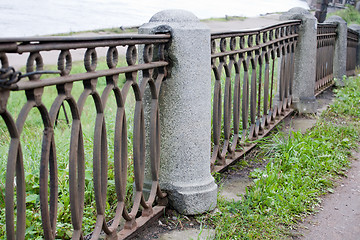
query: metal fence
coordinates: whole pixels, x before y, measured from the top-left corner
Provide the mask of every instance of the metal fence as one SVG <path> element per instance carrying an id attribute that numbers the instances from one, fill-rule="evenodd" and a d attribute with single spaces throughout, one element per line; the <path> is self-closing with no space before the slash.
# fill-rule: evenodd
<path id="1" fill-rule="evenodd" d="M 315 90 L 316 94 L 318 94 L 328 87 L 333 84 L 333 62 L 335 45 L 336 37 L 336 30 L 337 26 L 333 24 L 318 24 L 317 29 L 317 43 L 316 66 Z"/>
<path id="2" fill-rule="evenodd" d="M 346 68 L 346 72 L 347 76 L 351 76 L 355 74 L 357 50 L 357 48 L 359 40 L 359 36 L 357 32 L 351 29 L 348 29 L 347 34 L 347 43 Z"/>
<path id="3" fill-rule="evenodd" d="M 291 21 L 254 31 L 248 31 L 217 33 L 211 35 L 212 53 L 211 57 L 214 80 L 213 111 L 212 153 L 211 166 L 214 171 L 221 171 L 255 145 L 247 142 L 262 137 L 286 115 L 292 111 L 290 107 L 292 99 L 292 86 L 294 66 L 294 55 L 298 34 L 298 27 L 302 21 Z"/>
<path id="4" fill-rule="evenodd" d="M 30 156 L 24 156 L 24 139 L 26 124 L 34 120 L 31 116 L 33 108 L 38 110 L 34 130 L 41 130 L 42 141 L 33 164 L 39 170 L 37 178 L 40 213 L 44 239 L 56 239 L 58 231 L 57 223 L 59 195 L 68 193 L 59 191 L 59 177 L 67 174 L 67 182 L 72 229 L 69 238 L 78 239 L 85 238 L 97 239 L 102 236 L 115 239 L 128 237 L 145 222 L 162 211 L 167 204 L 166 194 L 161 191 L 159 184 L 160 146 L 160 111 L 158 102 L 161 86 L 166 77 L 169 66 L 177 63 L 167 60 L 165 53 L 172 36 L 165 34 L 151 35 L 127 35 L 84 37 L 52 37 L 0 39 L 0 120 L 0 125 L 9 136 L 8 141 L 1 139 L 7 147 L 5 194 L 6 233 L 7 239 L 25 239 L 28 202 L 25 160 Z M 262 138 L 278 123 L 292 112 L 292 88 L 294 79 L 295 57 L 301 20 L 293 20 L 257 30 L 217 33 L 211 34 L 211 59 L 213 96 L 212 103 L 212 153 L 210 161 L 212 171 L 223 171 L 232 163 L 256 145 L 254 141 Z M 333 83 L 333 62 L 336 37 L 336 25 L 318 24 L 315 89 L 317 94 Z M 93 183 L 93 206 L 96 217 L 90 231 L 84 232 L 84 209 L 88 207 L 85 202 L 85 188 L 88 181 Z M 347 74 L 354 74 L 358 33 L 348 30 Z M 14 69 L 11 55 L 28 54 L 25 71 Z M 149 159 L 151 185 L 149 196 L 143 194 L 146 159 Z M 72 57 L 79 49 L 84 56 L 83 67 L 74 71 Z M 47 52 L 58 54 L 58 61 L 54 70 L 42 58 Z M 16 113 L 9 102 L 15 98 L 25 98 L 17 107 L 21 109 Z M 62 138 L 66 139 L 68 150 L 57 142 Z M 61 127 L 68 128 L 69 136 L 56 129 Z M 90 137 L 84 130 L 86 124 L 91 131 Z M 108 203 L 109 191 L 115 200 Z M 134 196 L 128 197 L 129 185 Z M 86 110 L 89 104 L 93 109 Z"/>
<path id="5" fill-rule="evenodd" d="M 5 194 L 6 224 L 6 239 L 24 239 L 26 227 L 26 211 L 27 205 L 26 186 L 25 173 L 22 140 L 23 130 L 30 111 L 34 108 L 40 110 L 37 119 L 41 119 L 38 127 L 43 130 L 42 143 L 38 159 L 32 163 L 38 165 L 40 206 L 44 239 L 54 239 L 57 231 L 58 201 L 59 193 L 58 184 L 58 159 L 63 150 L 55 140 L 54 128 L 58 121 L 60 111 L 67 111 L 72 114 L 65 119 L 71 130 L 69 151 L 65 160 L 68 164 L 68 181 L 73 239 L 79 239 L 84 233 L 82 229 L 83 221 L 85 183 L 86 176 L 85 169 L 93 167 L 91 179 L 94 189 L 96 223 L 89 238 L 98 239 L 101 232 L 106 235 L 124 237 L 131 233 L 136 227 L 157 212 L 161 212 L 164 207 L 152 205 L 166 199 L 166 195 L 160 191 L 158 180 L 160 137 L 158 100 L 160 87 L 166 75 L 168 63 L 165 59 L 165 49 L 170 39 L 169 35 L 118 35 L 114 36 L 80 37 L 52 37 L 0 39 L 1 72 L 0 77 L 0 112 L 4 125 L 10 136 L 7 161 Z M 144 93 L 146 88 L 150 89 L 151 118 L 148 129 L 150 138 L 149 144 L 152 174 L 152 185 L 149 198 L 145 199 L 143 192 L 145 149 Z M 92 129 L 94 133 L 93 138 L 84 135 L 83 130 L 84 106 L 90 102 L 95 112 Z M 128 154 L 128 118 L 125 106 L 131 95 L 134 101 L 132 136 L 133 146 L 132 154 Z M 17 117 L 8 108 L 8 101 L 14 92 L 20 92 L 21 96 L 26 96 L 26 100 Z M 76 49 L 86 50 L 84 56 L 84 72 L 72 73 L 72 55 Z M 26 74 L 13 68 L 8 56 L 29 53 L 26 64 Z M 127 170 L 133 160 L 134 196 L 130 204 L 126 200 Z M 44 69 L 45 63 L 42 56 L 47 51 L 58 53 L 57 70 L 49 71 Z M 114 205 L 110 207 L 114 213 L 113 219 L 107 218 L 105 212 L 107 205 L 107 190 L 110 186 L 114 189 L 116 197 Z M 113 120 L 104 114 L 112 99 L 115 113 Z M 78 100 L 73 96 L 76 82 L 82 83 Z M 87 156 L 88 151 L 84 147 L 84 141 L 90 141 L 92 146 L 92 156 Z M 125 51 L 127 60 L 119 64 L 119 51 Z M 97 56 L 97 50 L 103 47 L 107 48 L 106 56 Z M 42 100 L 54 97 L 50 108 L 46 107 Z M 102 69 L 97 65 L 102 57 L 107 64 Z M 120 219 L 126 220 L 122 230 L 118 233 Z M 144 50 L 139 62 L 137 55 L 139 47 Z M 57 87 L 53 93 L 48 94 L 47 89 Z M 108 122 L 113 122 L 114 129 L 109 129 Z M 112 174 L 112 183 L 108 182 L 108 174 Z M 113 142 L 107 142 L 111 133 Z M 138 210 L 142 210 L 142 215 L 138 216 Z M 90 157 L 89 164 L 85 163 Z M 103 86 L 100 92 L 99 85 Z M 16 228 L 14 219 L 16 216 Z"/>

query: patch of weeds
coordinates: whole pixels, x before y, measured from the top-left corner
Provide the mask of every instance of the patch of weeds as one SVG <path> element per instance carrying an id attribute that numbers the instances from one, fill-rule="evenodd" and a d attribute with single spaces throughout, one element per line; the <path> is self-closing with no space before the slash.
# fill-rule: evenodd
<path id="1" fill-rule="evenodd" d="M 212 176 L 213 176 L 216 183 L 217 184 L 221 183 L 221 182 L 223 179 L 222 174 L 218 172 L 212 172 Z"/>
<path id="2" fill-rule="evenodd" d="M 349 24 L 347 25 L 354 24 L 360 24 L 360 13 L 356 10 L 354 6 L 348 5 L 347 6 L 345 9 L 337 11 L 333 13 L 328 14 L 328 17 L 335 15 L 339 16 L 343 19 Z"/>
<path id="3" fill-rule="evenodd" d="M 340 117 L 346 119 L 351 119 L 355 121 L 360 121 L 360 84 L 359 77 L 354 78 L 353 76 L 348 78 L 344 78 L 343 83 L 344 81 L 345 87 L 334 89 L 335 95 L 336 95 L 336 99 L 333 105 L 332 104 L 324 114 L 329 117 Z"/>
<path id="4" fill-rule="evenodd" d="M 303 134 L 296 132 L 291 135 L 276 134 L 270 139 L 260 144 L 262 148 L 267 154 L 269 162 L 263 170 L 257 168 L 249 174 L 254 180 L 254 184 L 246 189 L 246 193 L 241 201 L 236 201 L 229 202 L 219 196 L 218 200 L 218 210 L 211 214 L 206 220 L 216 228 L 216 239 L 281 239 L 288 238 L 292 229 L 296 228 L 296 223 L 308 214 L 314 211 L 315 207 L 320 204 L 320 196 L 333 191 L 334 180 L 345 175 L 350 164 L 351 150 L 357 148 L 360 134 L 360 126 L 358 122 L 360 97 L 360 78 L 350 78 L 345 81 L 345 87 L 336 90 L 337 99 L 329 109 L 322 114 L 317 123 L 311 130 Z M 338 124 L 339 119 L 342 124 Z"/>

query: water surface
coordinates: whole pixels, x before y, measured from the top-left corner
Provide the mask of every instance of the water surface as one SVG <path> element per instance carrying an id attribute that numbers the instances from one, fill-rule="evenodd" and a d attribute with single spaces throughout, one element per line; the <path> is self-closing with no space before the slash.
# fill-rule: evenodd
<path id="1" fill-rule="evenodd" d="M 137 26 L 142 24 L 148 22 L 152 15 L 164 9 L 183 9 L 191 11 L 200 18 L 223 17 L 226 15 L 233 16 L 244 16 L 249 17 L 272 12 L 277 12 L 286 11 L 291 8 L 296 6 L 308 8 L 306 1 L 296 0 L 223 0 L 219 1 L 199 0 L 135 0 L 131 1 L 111 0 L 38 0 L 34 1 L 24 0 L 2 0 L 0 7 L 0 15 L 1 37 L 9 37 L 30 36 L 63 33 L 74 31 L 89 30 L 111 27 L 130 26 Z"/>

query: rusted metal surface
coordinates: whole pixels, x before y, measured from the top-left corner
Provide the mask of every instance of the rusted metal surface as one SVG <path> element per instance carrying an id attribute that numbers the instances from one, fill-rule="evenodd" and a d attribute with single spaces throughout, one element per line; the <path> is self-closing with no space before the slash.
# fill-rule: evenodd
<path id="1" fill-rule="evenodd" d="M 356 62 L 357 54 L 357 50 L 359 39 L 359 34 L 355 31 L 353 30 L 348 28 L 347 35 L 347 53 L 346 68 L 346 72 L 347 76 L 351 76 L 355 75 Z"/>
<path id="2" fill-rule="evenodd" d="M 212 149 L 211 166 L 213 171 L 223 171 L 229 165 L 250 149 L 253 143 L 248 142 L 262 138 L 268 132 L 285 116 L 291 113 L 293 72 L 294 72 L 294 56 L 298 35 L 298 27 L 302 21 L 291 21 L 252 31 L 246 31 L 212 34 L 212 67 L 214 79 Z"/>
<path id="3" fill-rule="evenodd" d="M 336 37 L 336 25 L 332 24 L 318 24 L 317 31 L 317 43 L 316 66 L 315 91 L 317 95 L 329 87 L 334 84 L 333 77 L 333 62 L 335 45 Z"/>
<path id="4" fill-rule="evenodd" d="M 158 181 L 160 138 L 158 99 L 161 85 L 166 76 L 168 63 L 165 58 L 165 50 L 170 39 L 169 35 L 118 35 L 112 36 L 84 38 L 66 37 L 0 39 L 0 58 L 1 62 L 0 83 L 0 114 L 5 123 L 11 139 L 7 159 L 5 195 L 6 209 L 6 239 L 25 239 L 26 197 L 22 144 L 20 140 L 25 122 L 31 109 L 35 108 L 39 110 L 43 125 L 43 139 L 41 153 L 38 163 L 40 171 L 39 178 L 40 207 L 44 239 L 55 239 L 57 230 L 58 178 L 56 143 L 54 139 L 54 127 L 57 116 L 63 104 L 67 103 L 71 113 L 68 120 L 71 124 L 70 148 L 68 157 L 70 202 L 73 240 L 85 237 L 82 228 L 83 220 L 85 177 L 85 163 L 84 138 L 82 128 L 82 112 L 87 99 L 94 104 L 96 111 L 94 130 L 92 163 L 93 167 L 94 197 L 96 204 L 96 223 L 93 227 L 91 239 L 98 239 L 101 233 L 106 235 L 109 239 L 123 239 L 154 215 L 158 215 L 163 208 L 161 203 L 166 203 L 166 195 L 160 189 Z M 128 138 L 127 117 L 125 111 L 125 104 L 131 91 L 135 97 L 133 137 L 134 199 L 130 210 L 126 206 L 126 190 L 128 162 Z M 151 189 L 147 200 L 143 194 L 145 150 L 144 93 L 146 88 L 150 89 L 151 99 L 151 116 L 149 132 L 150 139 L 149 143 L 152 181 Z M 108 166 L 110 160 L 114 166 L 113 170 L 117 201 L 116 206 L 110 206 L 116 214 L 109 226 L 106 221 L 105 208 L 107 208 Z M 116 101 L 116 118 L 109 120 L 115 122 L 113 149 L 110 149 L 107 140 L 107 128 L 109 119 L 105 117 L 104 112 L 111 94 Z M 27 101 L 16 119 L 6 106 L 11 91 L 20 91 L 26 96 Z M 25 74 L 13 69 L 7 57 L 7 53 L 23 53 L 30 52 Z M 84 60 L 84 73 L 71 73 L 72 61 L 70 49 L 86 49 Z M 58 71 L 45 71 L 42 52 L 60 50 L 57 67 Z M 56 85 L 57 95 L 49 110 L 43 103 L 43 95 L 44 89 Z M 107 69 L 98 70 L 97 47 L 109 47 L 106 55 Z M 72 90 L 75 82 L 82 82 L 84 87 L 78 100 L 74 98 Z M 119 66 L 118 46 L 126 46 L 126 64 Z M 97 86 L 100 77 L 105 77 L 102 84 L 106 85 L 101 95 Z M 140 47 L 144 48 L 144 53 L 139 62 L 137 55 Z M 125 75 L 125 82 L 120 89 L 119 75 Z M 120 220 L 124 218 L 126 222 L 122 230 L 118 228 Z M 40 77 L 45 74 L 55 74 L 45 79 Z M 143 76 L 140 84 L 139 75 Z M 16 181 L 16 190 L 13 188 Z M 141 212 L 141 218 L 137 215 Z"/>

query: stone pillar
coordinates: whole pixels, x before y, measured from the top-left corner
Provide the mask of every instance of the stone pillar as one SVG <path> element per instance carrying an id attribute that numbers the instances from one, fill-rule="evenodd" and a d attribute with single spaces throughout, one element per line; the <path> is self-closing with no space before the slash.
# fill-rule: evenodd
<path id="1" fill-rule="evenodd" d="M 337 26 L 337 35 L 335 45 L 334 59 L 333 66 L 333 76 L 337 79 L 336 84 L 338 86 L 344 86 L 343 80 L 343 76 L 346 76 L 346 68 L 347 46 L 347 24 L 341 17 L 334 15 L 333 15 L 324 22 L 338 25 Z"/>
<path id="2" fill-rule="evenodd" d="M 317 102 L 315 96 L 316 59 L 317 43 L 317 20 L 310 12 L 302 8 L 292 8 L 280 17 L 281 20 L 303 20 L 299 28 L 299 35 L 297 45 L 295 52 L 294 80 L 293 83 L 293 105 L 295 109 L 301 113 L 317 113 Z"/>
<path id="3" fill-rule="evenodd" d="M 356 66 L 360 66 L 360 37 L 359 38 L 359 39 L 356 51 Z M 354 24 L 352 24 L 348 27 L 350 28 L 358 33 L 359 35 L 360 36 L 360 25 Z M 359 1 L 358 3 L 360 3 Z"/>
<path id="4" fill-rule="evenodd" d="M 161 188 L 167 192 L 170 203 L 175 209 L 181 213 L 190 215 L 203 213 L 216 207 L 217 197 L 217 186 L 210 172 L 211 130 L 211 72 L 210 29 L 198 20 L 196 16 L 189 12 L 181 10 L 165 10 L 154 15 L 147 24 L 140 27 L 139 33 L 145 34 L 170 33 L 172 38 L 168 51 L 168 57 L 171 61 L 170 73 L 166 80 L 162 83 L 159 101 L 161 124 L 161 143 L 160 182 Z"/>
<path id="5" fill-rule="evenodd" d="M 355 9 L 358 11 L 360 11 L 360 2 L 359 0 L 356 4 Z"/>

